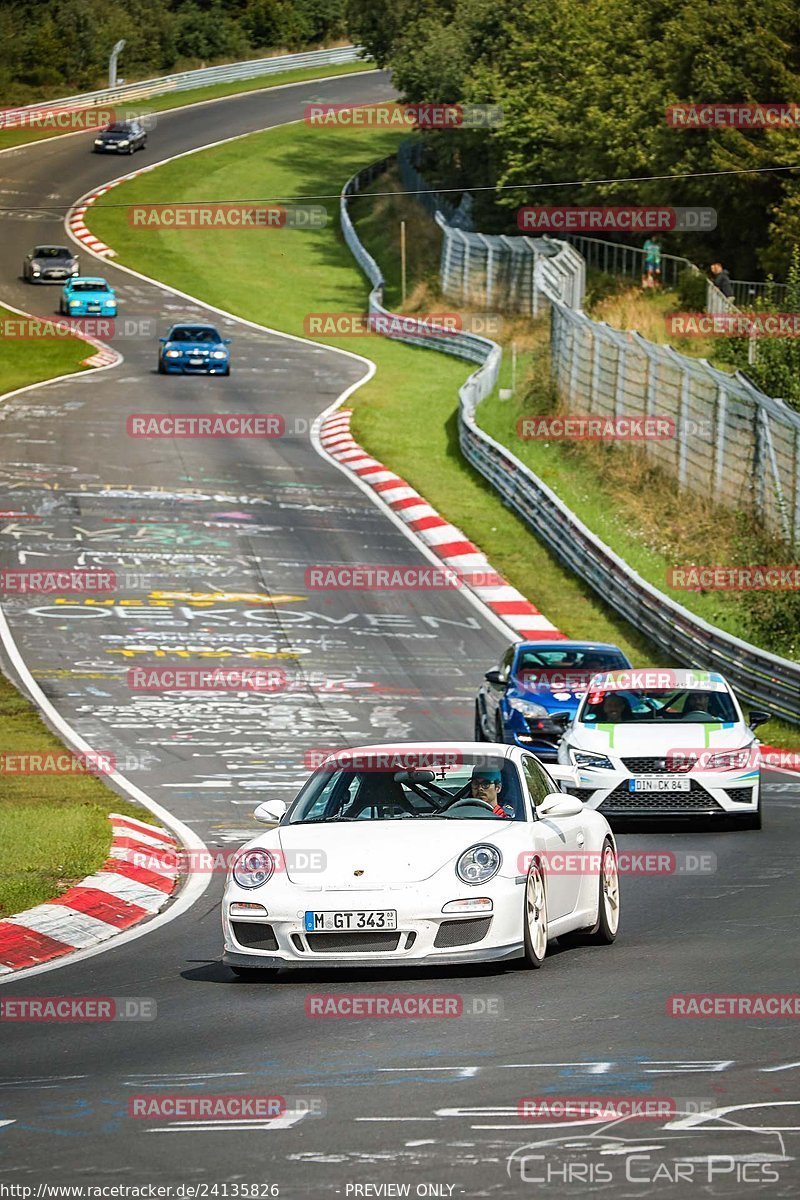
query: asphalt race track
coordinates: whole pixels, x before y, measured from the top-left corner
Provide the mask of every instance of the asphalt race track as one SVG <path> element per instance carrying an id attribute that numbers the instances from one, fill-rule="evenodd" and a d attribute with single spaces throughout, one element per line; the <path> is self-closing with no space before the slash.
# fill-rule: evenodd
<path id="1" fill-rule="evenodd" d="M 4 985 L 3 996 L 150 997 L 158 1004 L 155 1020 L 104 1024 L 4 1023 L 0 1091 L 0 1171 L 7 1186 L 140 1184 L 278 1185 L 280 1197 L 392 1195 L 385 1185 L 410 1185 L 410 1195 L 679 1196 L 798 1195 L 799 1058 L 796 1021 L 674 1018 L 665 1014 L 671 993 L 788 993 L 795 985 L 798 955 L 795 851 L 800 788 L 787 773 L 767 778 L 763 832 L 656 829 L 621 834 L 621 846 L 705 856 L 706 870 L 624 878 L 622 930 L 614 947 L 553 948 L 542 972 L 473 966 L 454 978 L 445 971 L 284 974 L 267 985 L 239 981 L 220 963 L 219 874 L 189 911 L 134 940 L 79 962 Z M 31 673 L 65 719 L 98 750 L 114 754 L 124 775 L 185 822 L 212 848 L 238 845 L 257 830 L 249 812 L 265 796 L 292 797 L 313 748 L 420 737 L 470 738 L 475 687 L 509 638 L 460 593 L 318 592 L 304 583 L 307 566 L 343 562 L 422 565 L 423 555 L 346 476 L 316 454 L 308 433 L 314 418 L 366 373 L 363 361 L 209 315 L 235 340 L 231 378 L 161 378 L 155 373 L 157 337 L 119 341 L 123 364 L 24 392 L 0 406 L 0 477 L 5 511 L 0 566 L 102 567 L 116 571 L 121 587 L 111 603 L 66 597 L 9 598 L 3 610 Z M 0 200 L 20 211 L 2 216 L 0 300 L 35 314 L 53 314 L 59 289 L 26 287 L 18 277 L 24 252 L 36 241 L 62 242 L 64 206 L 123 171 L 233 135 L 295 120 L 308 101 L 362 102 L 391 96 L 389 79 L 377 73 L 272 90 L 163 115 L 145 153 L 124 162 L 88 154 L 88 134 L 0 154 Z M 287 673 L 281 693 L 177 699 L 129 688 L 132 666 L 208 664 L 273 665 Z M 138 440 L 124 435 L 129 413 L 176 411 L 282 413 L 290 432 L 280 440 Z M 128 1117 L 133 1096 L 197 1091 L 285 1096 L 287 1113 L 277 1119 L 189 1125 Z M 477 1014 L 456 1019 L 311 1019 L 305 1013 L 307 995 L 348 991 L 461 995 Z M 661 1098 L 671 1115 L 603 1126 L 521 1122 L 516 1105 L 530 1097 Z M 176 316 L 209 317 L 207 311 L 83 254 L 83 271 L 104 273 L 120 291 L 123 313 L 154 317 L 160 333 Z"/>

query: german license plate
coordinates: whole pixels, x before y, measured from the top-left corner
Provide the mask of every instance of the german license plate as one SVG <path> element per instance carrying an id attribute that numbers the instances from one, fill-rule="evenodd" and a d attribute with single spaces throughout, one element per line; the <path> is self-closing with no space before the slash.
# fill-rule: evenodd
<path id="1" fill-rule="evenodd" d="M 629 780 L 629 792 L 689 792 L 691 787 L 691 780 L 684 778 L 667 776 L 637 777 Z"/>
<path id="2" fill-rule="evenodd" d="M 397 930 L 397 915 L 396 910 L 358 910 L 354 911 L 305 911 L 305 932 L 328 932 L 382 930 Z"/>
<path id="3" fill-rule="evenodd" d="M 203 366 L 203 359 L 199 358 L 189 358 L 189 365 L 196 366 Z"/>

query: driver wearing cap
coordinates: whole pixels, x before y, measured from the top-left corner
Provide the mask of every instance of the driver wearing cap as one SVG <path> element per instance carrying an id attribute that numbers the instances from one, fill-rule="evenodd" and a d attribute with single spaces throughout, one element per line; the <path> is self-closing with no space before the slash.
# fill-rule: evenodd
<path id="1" fill-rule="evenodd" d="M 470 796 L 488 803 L 492 808 L 494 815 L 510 819 L 513 815 L 513 811 L 509 808 L 500 807 L 499 798 L 502 785 L 502 774 L 500 770 L 495 768 L 484 768 L 474 767 L 470 783 Z"/>

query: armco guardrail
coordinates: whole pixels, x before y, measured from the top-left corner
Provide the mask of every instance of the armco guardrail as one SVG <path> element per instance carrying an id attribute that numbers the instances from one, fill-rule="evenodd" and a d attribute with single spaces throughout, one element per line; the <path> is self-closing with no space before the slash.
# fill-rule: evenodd
<path id="1" fill-rule="evenodd" d="M 787 721 L 800 725 L 800 664 L 775 656 L 712 626 L 645 581 L 586 527 L 532 471 L 507 449 L 478 427 L 475 417 L 476 405 L 495 389 L 500 365 L 500 347 L 489 339 L 462 333 L 458 338 L 431 336 L 422 329 L 413 337 L 400 335 L 400 340 L 440 349 L 484 364 L 466 380 L 459 393 L 459 434 L 462 453 L 563 564 L 585 581 L 623 617 L 663 650 L 667 660 L 723 673 L 737 690 Z M 348 200 L 381 173 L 392 160 L 387 158 L 350 178 L 340 198 L 340 217 L 344 238 L 372 285 L 368 311 L 392 318 L 382 304 L 384 281 L 380 268 L 358 239 L 348 212 Z"/>
<path id="2" fill-rule="evenodd" d="M 24 116 L 56 110 L 79 109 L 141 100 L 167 93 L 184 91 L 216 83 L 251 79 L 306 67 L 344 64 L 359 61 L 361 47 L 347 46 L 258 59 L 183 72 L 84 94 L 51 100 L 15 109 L 5 109 L 2 114 L 2 124 L 5 129 L 20 124 Z"/>

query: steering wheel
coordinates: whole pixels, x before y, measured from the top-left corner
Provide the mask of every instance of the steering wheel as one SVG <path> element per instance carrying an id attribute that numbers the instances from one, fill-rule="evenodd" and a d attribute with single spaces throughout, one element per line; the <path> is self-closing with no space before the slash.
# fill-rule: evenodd
<path id="1" fill-rule="evenodd" d="M 702 722 L 716 720 L 716 718 L 707 710 L 691 710 L 688 712 L 681 713 L 681 721 L 698 721 Z"/>
<path id="2" fill-rule="evenodd" d="M 457 808 L 479 805 L 489 809 L 490 811 L 494 811 L 494 805 L 487 801 L 479 798 L 471 797 L 457 798 L 449 804 L 444 806 L 440 811 L 451 811 Z"/>

